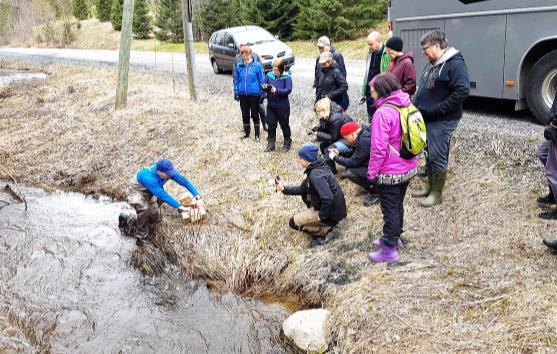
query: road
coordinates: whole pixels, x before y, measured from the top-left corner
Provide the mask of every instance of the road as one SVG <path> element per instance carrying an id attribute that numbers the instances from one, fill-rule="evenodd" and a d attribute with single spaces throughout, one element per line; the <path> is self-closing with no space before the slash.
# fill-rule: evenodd
<path id="1" fill-rule="evenodd" d="M 20 60 L 38 59 L 43 62 L 61 62 L 59 61 L 87 63 L 116 64 L 118 60 L 118 51 L 108 50 L 51 49 L 47 48 L 2 48 L 0 51 L 0 58 L 6 58 Z M 185 73 L 185 53 L 154 52 L 132 51 L 130 57 L 130 65 L 134 67 L 140 67 L 169 72 L 180 72 Z M 293 76 L 298 78 L 313 79 L 314 73 L 315 59 L 307 58 L 296 58 L 296 64 L 291 69 Z M 348 74 L 347 81 L 351 84 L 360 84 L 364 73 L 365 61 L 345 61 Z M 198 54 L 196 57 L 197 70 L 203 73 L 208 73 L 213 71 L 207 54 Z"/>
<path id="2" fill-rule="evenodd" d="M 474 98 L 467 101 L 461 127 L 477 130 L 494 132 L 492 134 L 504 134 L 524 137 L 533 136 L 543 137 L 543 127 L 532 122 L 532 114 L 528 111 L 514 112 L 512 101 L 506 101 Z M 115 65 L 118 59 L 118 52 L 109 50 L 48 49 L 44 48 L 1 48 L 0 53 L 0 60 L 7 59 L 30 62 L 44 65 L 54 63 L 98 64 Z M 130 58 L 130 65 L 135 68 L 165 72 L 185 73 L 185 55 L 181 53 L 157 52 L 138 52 L 132 51 Z M 345 62 L 348 75 L 349 91 L 351 102 L 349 112 L 357 117 L 366 117 L 363 107 L 356 104 L 359 99 L 359 90 L 365 67 L 364 61 L 348 60 Z M 297 58 L 296 63 L 291 70 L 296 81 L 297 92 L 295 96 L 299 93 L 304 101 L 311 100 L 311 87 L 314 75 L 315 60 L 311 58 Z M 207 54 L 196 55 L 197 70 L 200 74 L 201 80 L 209 78 L 215 85 L 220 85 L 226 82 L 222 77 L 216 79 L 212 73 L 212 69 Z"/>

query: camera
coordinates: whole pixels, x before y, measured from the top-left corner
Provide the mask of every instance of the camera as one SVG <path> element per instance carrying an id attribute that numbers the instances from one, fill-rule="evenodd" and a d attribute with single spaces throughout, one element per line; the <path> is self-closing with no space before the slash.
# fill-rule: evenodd
<path id="1" fill-rule="evenodd" d="M 272 90 L 273 86 L 269 84 L 263 84 L 262 87 L 263 91 L 264 91 L 268 94 L 270 94 Z"/>

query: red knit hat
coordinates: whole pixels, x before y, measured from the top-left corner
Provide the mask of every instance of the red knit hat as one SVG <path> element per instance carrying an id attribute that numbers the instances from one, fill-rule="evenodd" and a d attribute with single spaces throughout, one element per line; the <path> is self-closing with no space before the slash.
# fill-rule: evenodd
<path id="1" fill-rule="evenodd" d="M 345 123 L 341 128 L 340 133 L 342 136 L 346 136 L 353 133 L 359 129 L 361 127 L 360 126 L 357 122 L 351 121 L 352 122 Z"/>

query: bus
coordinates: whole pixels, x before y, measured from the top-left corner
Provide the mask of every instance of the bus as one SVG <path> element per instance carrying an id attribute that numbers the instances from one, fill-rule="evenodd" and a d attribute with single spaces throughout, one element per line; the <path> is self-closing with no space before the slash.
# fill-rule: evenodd
<path id="1" fill-rule="evenodd" d="M 403 38 L 405 50 L 412 50 L 416 55 L 416 70 L 419 75 L 426 64 L 426 59 L 422 56 L 419 42 L 422 35 L 431 30 L 440 30 L 445 32 L 450 45 L 462 51 L 470 74 L 470 95 L 475 96 L 515 101 L 515 110 L 529 109 L 540 123 L 547 124 L 549 111 L 557 92 L 557 0 L 389 0 L 388 5 L 389 26 L 393 35 Z"/>

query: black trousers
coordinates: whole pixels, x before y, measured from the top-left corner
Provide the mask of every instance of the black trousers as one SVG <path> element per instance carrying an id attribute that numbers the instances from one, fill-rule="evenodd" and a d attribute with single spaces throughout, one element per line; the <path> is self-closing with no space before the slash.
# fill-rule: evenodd
<path id="1" fill-rule="evenodd" d="M 377 194 L 377 189 L 371 184 L 367 178 L 368 166 L 360 166 L 362 167 L 350 168 L 346 169 L 346 177 L 352 182 L 367 190 L 372 194 Z"/>
<path id="2" fill-rule="evenodd" d="M 240 106 L 242 114 L 242 118 L 245 132 L 249 134 L 250 128 L 250 115 L 255 127 L 259 127 L 259 108 L 260 96 L 244 96 L 240 95 Z"/>
<path id="3" fill-rule="evenodd" d="M 391 247 L 396 245 L 400 237 L 403 228 L 404 210 L 403 204 L 406 192 L 409 182 L 396 185 L 378 185 L 377 188 L 379 192 L 380 205 L 384 221 L 382 241 Z"/>
<path id="4" fill-rule="evenodd" d="M 277 123 L 280 124 L 281 129 L 283 133 L 284 141 L 291 141 L 291 130 L 289 124 L 290 109 L 289 107 L 281 109 L 274 108 L 267 106 L 267 112 L 266 121 L 268 125 L 268 141 L 276 141 L 276 135 Z"/>

